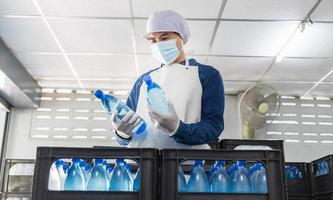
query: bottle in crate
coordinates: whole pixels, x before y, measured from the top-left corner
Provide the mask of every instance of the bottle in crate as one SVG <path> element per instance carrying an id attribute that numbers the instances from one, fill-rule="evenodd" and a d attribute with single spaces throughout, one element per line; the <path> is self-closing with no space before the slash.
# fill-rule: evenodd
<path id="1" fill-rule="evenodd" d="M 233 192 L 236 193 L 252 193 L 250 180 L 248 174 L 248 170 L 246 167 L 246 161 L 238 161 L 237 164 L 237 166 L 235 170 L 233 179 L 232 180 Z"/>
<path id="2" fill-rule="evenodd" d="M 132 191 L 132 182 L 127 170 L 125 166 L 124 159 L 117 159 L 116 161 L 116 165 L 112 172 L 109 187 L 109 191 Z"/>
<path id="3" fill-rule="evenodd" d="M 190 178 L 187 185 L 187 191 L 190 192 L 210 192 L 210 186 L 209 181 L 207 177 L 203 168 L 203 161 L 201 160 L 196 160 L 193 168 L 191 172 Z"/>
<path id="4" fill-rule="evenodd" d="M 181 167 L 179 167 L 178 170 L 178 191 L 181 192 L 186 192 L 187 188 L 186 190 L 186 181 L 184 173 Z"/>
<path id="5" fill-rule="evenodd" d="M 87 191 L 107 191 L 108 189 L 108 178 L 105 170 L 102 164 L 103 164 L 103 159 L 95 159 L 95 163 L 94 166 L 91 171 L 89 177 L 87 181 Z"/>
<path id="6" fill-rule="evenodd" d="M 225 165 L 225 161 L 216 161 L 212 170 L 211 181 L 211 191 L 214 192 L 228 192 L 229 185 L 228 182 L 228 176 Z"/>
<path id="7" fill-rule="evenodd" d="M 61 181 L 57 168 L 56 164 L 54 164 L 56 163 L 52 164 L 50 169 L 49 176 L 48 189 L 51 190 L 56 191 L 61 190 Z"/>
<path id="8" fill-rule="evenodd" d="M 83 173 L 82 174 L 82 170 L 79 165 L 80 161 L 80 159 L 74 158 L 73 160 L 72 158 L 72 163 L 68 171 L 67 177 L 64 184 L 64 190 L 77 191 L 83 191 L 86 189 L 85 185 L 86 185 Z"/>
<path id="9" fill-rule="evenodd" d="M 137 192 L 138 190 L 139 192 L 140 186 L 141 180 L 140 182 L 141 176 L 141 171 L 139 167 L 135 175 L 133 183 L 133 191 Z"/>

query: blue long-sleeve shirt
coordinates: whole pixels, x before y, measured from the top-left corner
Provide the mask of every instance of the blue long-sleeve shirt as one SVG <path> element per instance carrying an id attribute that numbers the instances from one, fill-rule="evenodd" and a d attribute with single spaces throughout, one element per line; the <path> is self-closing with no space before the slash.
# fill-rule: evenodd
<path id="1" fill-rule="evenodd" d="M 158 79 L 165 76 L 169 77 L 160 84 L 164 85 L 163 89 L 169 88 L 169 94 L 173 93 L 175 92 L 179 98 L 173 100 L 174 102 L 186 95 L 187 90 L 193 90 L 194 95 L 190 93 L 183 101 L 184 106 L 188 109 L 198 110 L 200 116 L 195 117 L 187 121 L 193 121 L 188 123 L 181 120 L 176 133 L 171 136 L 173 139 L 179 143 L 190 145 L 198 145 L 216 141 L 224 128 L 224 121 L 223 117 L 225 101 L 224 100 L 224 89 L 222 77 L 216 69 L 210 66 L 201 64 L 194 59 L 189 59 L 189 68 L 179 70 L 179 65 L 175 66 L 174 68 L 164 69 L 166 66 L 159 67 L 145 73 L 138 78 L 131 91 L 126 103 L 132 110 L 137 111 L 139 102 L 140 96 L 146 94 L 141 94 L 143 90 L 143 77 L 146 75 L 151 75 L 154 81 L 154 76 Z M 182 85 L 185 85 L 184 88 L 177 86 L 178 83 Z M 200 102 L 199 108 L 194 105 Z M 184 80 L 182 83 L 182 80 L 187 78 L 191 81 Z M 180 63 L 184 66 L 185 62 Z M 192 115 L 196 115 L 194 111 Z M 187 116 L 187 118 L 191 118 L 191 116 Z M 201 98 L 199 99 L 192 99 L 194 98 Z M 187 113 L 185 109 L 185 116 Z M 169 86 L 170 83 L 173 86 Z M 192 103 L 194 106 L 191 107 Z"/>

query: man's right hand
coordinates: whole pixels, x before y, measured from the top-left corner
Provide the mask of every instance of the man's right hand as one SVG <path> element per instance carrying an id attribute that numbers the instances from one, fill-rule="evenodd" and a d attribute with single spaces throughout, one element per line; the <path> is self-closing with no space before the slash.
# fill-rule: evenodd
<path id="1" fill-rule="evenodd" d="M 118 112 L 116 111 L 112 113 L 111 118 L 112 124 L 115 129 L 122 133 L 117 133 L 121 136 L 125 138 L 130 138 L 132 135 L 133 129 L 140 123 L 142 119 L 134 112 L 132 110 L 128 112 L 121 120 L 117 119 Z"/>

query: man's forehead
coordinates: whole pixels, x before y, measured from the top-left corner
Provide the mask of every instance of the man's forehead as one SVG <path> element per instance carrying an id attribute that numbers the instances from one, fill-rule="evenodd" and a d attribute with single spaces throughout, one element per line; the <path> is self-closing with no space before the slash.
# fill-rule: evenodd
<path id="1" fill-rule="evenodd" d="M 148 33 L 147 37 L 153 37 L 165 35 L 171 34 L 174 32 L 153 32 L 149 34 Z"/>

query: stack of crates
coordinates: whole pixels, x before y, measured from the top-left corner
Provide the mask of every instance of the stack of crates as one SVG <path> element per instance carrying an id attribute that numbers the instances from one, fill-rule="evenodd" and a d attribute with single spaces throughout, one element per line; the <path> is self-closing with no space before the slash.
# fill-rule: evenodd
<path id="1" fill-rule="evenodd" d="M 215 200 L 219 199 L 234 200 L 287 200 L 287 196 L 285 192 L 286 185 L 284 179 L 284 158 L 283 151 L 279 150 L 225 150 L 221 149 L 211 150 L 177 149 L 166 149 L 161 151 L 154 149 L 147 149 L 105 148 L 72 148 L 50 147 L 39 147 L 37 150 L 33 189 L 32 200 L 111 200 L 123 200 L 127 199 L 140 200 L 206 200 Z M 95 158 L 111 160 L 121 158 L 134 161 L 141 170 L 141 182 L 139 191 L 135 192 L 85 191 L 52 191 L 48 190 L 48 182 L 50 169 L 53 163 L 59 159 L 70 159 L 73 158 L 78 158 L 90 161 Z M 178 168 L 183 167 L 185 173 L 189 173 L 194 165 L 188 164 L 195 160 L 205 160 L 205 169 L 208 173 L 208 168 L 217 160 L 225 160 L 229 168 L 232 163 L 241 160 L 246 160 L 250 165 L 254 162 L 261 162 L 266 169 L 268 186 L 268 193 L 216 193 L 208 192 L 204 193 L 182 192 L 178 192 Z M 279 145 L 283 145 L 282 141 Z"/>
<path id="2" fill-rule="evenodd" d="M 159 181 L 157 176 L 159 168 L 158 166 L 159 152 L 155 149 L 144 149 L 106 148 L 97 149 L 91 148 L 70 148 L 48 147 L 37 147 L 37 157 L 35 166 L 33 187 L 32 200 L 129 200 L 127 199 L 136 200 L 154 200 L 159 199 L 158 186 Z M 57 159 L 65 159 L 78 158 L 86 160 L 91 160 L 95 158 L 108 159 L 116 159 L 121 158 L 134 161 L 141 170 L 141 182 L 139 191 L 135 192 L 115 192 L 93 191 L 52 191 L 48 190 L 48 185 L 49 173 L 51 166 Z"/>
<path id="3" fill-rule="evenodd" d="M 287 188 L 289 200 L 311 200 L 312 196 L 311 180 L 311 176 L 310 163 L 298 162 L 290 162 L 286 163 L 286 166 L 293 166 L 297 168 L 300 172 L 302 176 L 301 178 L 295 178 L 291 179 L 286 176 L 287 180 Z"/>
<path id="4" fill-rule="evenodd" d="M 315 160 L 311 162 L 311 173 L 312 187 L 314 200 L 333 200 L 333 155 L 329 155 L 322 158 Z M 317 172 L 318 170 L 318 163 L 320 163 L 321 162 L 326 162 L 328 167 L 328 169 L 327 173 L 318 176 Z"/>

